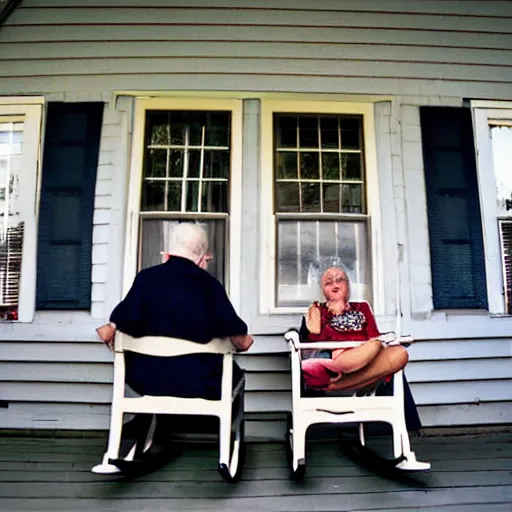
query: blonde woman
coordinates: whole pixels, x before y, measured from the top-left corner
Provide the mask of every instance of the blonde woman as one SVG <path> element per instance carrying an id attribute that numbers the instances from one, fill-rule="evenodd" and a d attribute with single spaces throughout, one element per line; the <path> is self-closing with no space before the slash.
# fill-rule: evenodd
<path id="1" fill-rule="evenodd" d="M 349 302 L 350 286 L 346 272 L 340 267 L 331 267 L 324 272 L 321 279 L 321 286 L 325 299 L 324 303 L 314 302 L 307 312 L 306 325 L 309 332 L 307 341 L 364 341 L 362 345 L 354 348 L 329 351 L 313 351 L 304 355 L 305 359 L 302 363 L 302 367 L 305 383 L 308 388 L 327 391 L 356 390 L 370 386 L 404 368 L 408 360 L 407 350 L 400 346 L 385 347 L 377 338 L 380 334 L 370 308 L 366 302 Z"/>

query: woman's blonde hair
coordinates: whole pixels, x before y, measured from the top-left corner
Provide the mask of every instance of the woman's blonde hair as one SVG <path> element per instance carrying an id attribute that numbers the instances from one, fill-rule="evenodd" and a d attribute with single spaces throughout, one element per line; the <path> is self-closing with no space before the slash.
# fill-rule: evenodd
<path id="1" fill-rule="evenodd" d="M 345 299 L 347 302 L 350 298 L 350 280 L 347 273 L 345 269 L 341 264 L 336 264 L 338 265 L 331 266 L 327 268 L 322 272 L 320 282 L 321 288 L 325 298 L 324 289 L 324 282 L 326 275 L 329 271 L 341 271 L 344 275 L 346 279 L 347 287 L 347 293 Z"/>

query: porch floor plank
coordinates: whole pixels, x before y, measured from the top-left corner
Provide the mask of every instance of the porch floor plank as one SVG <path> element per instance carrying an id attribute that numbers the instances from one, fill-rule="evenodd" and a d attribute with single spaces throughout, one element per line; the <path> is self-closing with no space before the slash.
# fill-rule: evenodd
<path id="1" fill-rule="evenodd" d="M 306 481 L 299 483 L 291 481 L 288 473 L 284 443 L 249 444 L 246 465 L 242 481 L 235 485 L 225 483 L 216 470 L 218 450 L 214 443 L 182 443 L 174 460 L 159 471 L 129 481 L 92 474 L 89 468 L 100 461 L 106 442 L 104 438 L 32 438 L 0 437 L 0 510 L 19 511 L 95 511 L 127 512 L 145 510 L 159 511 L 188 510 L 236 511 L 245 510 L 329 511 L 430 512 L 510 512 L 512 508 L 512 433 L 472 436 L 430 437 L 413 438 L 412 443 L 418 457 L 432 462 L 432 472 L 422 474 L 412 474 L 399 480 L 379 476 L 358 465 L 341 453 L 336 443 L 308 442 Z M 385 447 L 387 442 L 375 438 L 374 445 Z"/>

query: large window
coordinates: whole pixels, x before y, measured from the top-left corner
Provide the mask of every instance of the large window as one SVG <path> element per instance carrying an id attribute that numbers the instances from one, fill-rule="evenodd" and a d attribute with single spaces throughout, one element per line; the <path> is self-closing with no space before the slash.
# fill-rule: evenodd
<path id="1" fill-rule="evenodd" d="M 37 98 L 0 98 L 0 320 L 12 320 L 31 321 L 34 313 L 35 293 L 36 235 L 36 206 L 40 128 L 42 105 L 42 101 Z"/>
<path id="2" fill-rule="evenodd" d="M 22 257 L 24 222 L 20 217 L 19 206 L 20 195 L 19 186 L 19 179 L 22 166 L 23 120 L 14 117 L 0 116 L 0 214 L 1 218 L 0 241 L 0 314 L 3 319 L 10 320 L 18 320 L 19 291 Z"/>
<path id="3" fill-rule="evenodd" d="M 306 109 L 276 104 L 269 107 L 262 117 L 272 115 L 272 176 L 273 198 L 271 228 L 267 230 L 266 236 L 272 244 L 269 261 L 273 268 L 269 268 L 268 277 L 272 279 L 270 309 L 293 310 L 303 308 L 321 297 L 319 281 L 321 274 L 328 266 L 340 265 L 345 268 L 351 283 L 351 298 L 372 300 L 372 254 L 365 133 L 367 118 L 356 109 L 338 113 L 336 106 L 319 105 L 316 112 L 312 104 Z M 261 293 L 269 293 L 268 288 Z"/>
<path id="4" fill-rule="evenodd" d="M 512 150 L 512 102 L 503 102 L 477 101 L 472 103 L 476 138 L 479 180 L 485 250 L 486 254 L 485 267 L 487 278 L 487 295 L 490 312 L 496 314 L 512 314 Z"/>
<path id="5" fill-rule="evenodd" d="M 139 100 L 137 109 L 138 129 L 135 136 L 141 138 L 142 145 L 135 148 L 132 188 L 138 204 L 131 204 L 131 211 L 138 214 L 138 231 L 135 237 L 137 254 L 134 269 L 130 269 L 131 279 L 134 271 L 162 262 L 162 255 L 168 250 L 170 233 L 175 224 L 184 221 L 201 222 L 207 229 L 213 260 L 208 270 L 224 284 L 229 285 L 232 266 L 230 256 L 232 247 L 233 209 L 237 210 L 239 192 L 236 188 L 240 150 L 238 142 L 241 130 L 238 102 L 210 102 L 202 100 Z"/>
<path id="6" fill-rule="evenodd" d="M 509 120 L 490 120 L 490 133 L 492 144 L 493 164 L 496 181 L 497 206 L 501 248 L 504 291 L 505 310 L 506 314 L 512 314 L 512 115 Z"/>

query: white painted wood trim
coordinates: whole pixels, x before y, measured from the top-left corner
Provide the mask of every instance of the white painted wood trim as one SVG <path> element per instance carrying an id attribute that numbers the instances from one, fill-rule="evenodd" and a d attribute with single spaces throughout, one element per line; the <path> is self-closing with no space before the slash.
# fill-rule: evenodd
<path id="1" fill-rule="evenodd" d="M 35 104 L 23 104 L 17 100 L 12 102 L 0 105 L 0 115 L 23 115 L 23 151 L 22 156 L 25 172 L 19 175 L 19 190 L 23 197 L 19 202 L 20 208 L 20 219 L 24 224 L 21 270 L 19 289 L 18 322 L 32 322 L 35 313 L 37 258 L 37 240 L 38 202 L 40 179 L 39 181 L 41 158 L 41 127 L 43 106 L 39 102 Z"/>
<path id="2" fill-rule="evenodd" d="M 260 200 L 262 220 L 261 225 L 260 269 L 260 314 L 294 314 L 303 313 L 308 308 L 288 307 L 275 307 L 276 259 L 275 249 L 276 229 L 273 206 L 273 112 L 280 112 L 342 114 L 363 114 L 363 123 L 368 204 L 368 214 L 371 220 L 372 279 L 374 292 L 374 309 L 377 315 L 382 314 L 384 306 L 384 292 L 382 271 L 383 267 L 383 256 L 381 230 L 381 223 L 375 131 L 374 106 L 373 102 L 361 103 L 314 101 L 261 100 L 261 193 Z"/>
<path id="3" fill-rule="evenodd" d="M 133 109 L 133 98 L 118 98 L 114 109 L 120 113 L 120 130 L 118 142 L 119 146 L 119 161 L 113 172 L 112 187 L 113 195 L 108 199 L 111 207 L 111 219 L 108 228 L 108 259 L 107 263 L 108 281 L 108 287 L 105 294 L 104 312 L 103 316 L 108 316 L 117 303 L 121 300 L 123 289 L 123 266 L 119 263 L 123 258 L 125 249 L 128 188 L 130 161 L 130 151 Z M 113 110 L 113 105 L 105 106 Z M 98 225 L 93 228 L 98 230 Z"/>
<path id="4" fill-rule="evenodd" d="M 229 236 L 230 252 L 228 260 L 229 270 L 227 290 L 231 301 L 236 311 L 240 313 L 241 303 L 241 277 L 242 237 L 242 176 L 243 154 L 243 105 L 242 101 L 236 100 L 228 100 L 230 104 L 225 106 L 231 110 L 231 168 L 230 181 Z"/>
<path id="5" fill-rule="evenodd" d="M 232 115 L 231 134 L 231 159 L 229 233 L 229 254 L 228 259 L 229 271 L 227 276 L 228 282 L 227 289 L 235 309 L 239 310 L 240 306 L 241 230 L 242 202 L 241 196 L 242 180 L 242 104 L 241 100 L 197 98 L 137 98 L 135 105 L 134 126 L 132 140 L 132 151 L 129 182 L 125 252 L 125 259 L 123 277 L 123 296 L 127 293 L 137 272 L 140 203 L 142 166 L 144 149 L 145 110 L 219 110 L 230 111 Z"/>
<path id="6" fill-rule="evenodd" d="M 9 105 L 44 105 L 45 101 L 44 97 L 40 96 L 22 96 L 16 97 L 12 96 L 6 97 L 8 96 L 0 96 L 0 106 Z"/>
<path id="7" fill-rule="evenodd" d="M 512 109 L 512 102 L 508 101 L 492 101 L 480 100 L 471 101 L 471 107 L 475 109 L 479 108 L 486 109 Z"/>
<path id="8" fill-rule="evenodd" d="M 474 127 L 477 162 L 477 173 L 484 243 L 486 280 L 488 304 L 490 314 L 505 314 L 505 307 L 503 292 L 504 286 L 498 222 L 496 180 L 494 169 L 491 138 L 489 124 L 489 119 L 512 120 L 512 102 L 471 102 Z M 480 108 L 479 104 L 493 105 L 500 108 Z"/>

